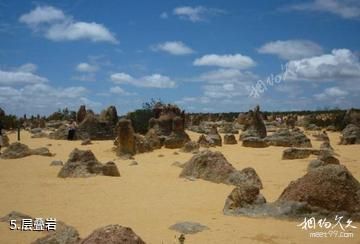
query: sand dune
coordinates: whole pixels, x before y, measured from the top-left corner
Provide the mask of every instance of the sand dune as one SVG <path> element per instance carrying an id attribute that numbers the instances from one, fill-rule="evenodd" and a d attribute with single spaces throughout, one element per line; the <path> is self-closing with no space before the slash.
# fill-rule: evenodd
<path id="1" fill-rule="evenodd" d="M 54 217 L 78 229 L 83 238 L 97 228 L 110 224 L 118 224 L 131 227 L 146 243 L 174 243 L 174 236 L 179 234 L 167 228 L 178 221 L 194 221 L 206 225 L 211 229 L 192 235 L 186 235 L 186 243 L 318 243 L 360 243 L 360 223 L 355 223 L 354 237 L 349 239 L 321 238 L 309 238 L 309 231 L 303 231 L 297 226 L 300 222 L 280 220 L 269 218 L 253 218 L 226 216 L 222 213 L 225 199 L 234 187 L 222 184 L 217 184 L 201 180 L 191 181 L 178 177 L 182 169 L 171 165 L 176 161 L 186 162 L 193 154 L 181 153 L 174 155 L 175 150 L 165 149 L 155 150 L 154 152 L 136 155 L 137 166 L 129 166 L 132 160 L 119 160 L 111 150 L 113 141 L 94 141 L 93 145 L 81 146 L 79 141 L 72 142 L 44 139 L 31 139 L 27 132 L 22 132 L 22 142 L 33 148 L 45 146 L 57 155 L 53 157 L 30 156 L 22 159 L 0 160 L 0 217 L 13 210 L 19 211 L 35 217 Z M 305 174 L 308 163 L 314 156 L 309 159 L 293 160 L 280 160 L 284 147 L 248 148 L 238 145 L 225 145 L 210 150 L 220 150 L 237 169 L 251 166 L 256 170 L 264 185 L 262 192 L 268 201 L 276 200 L 288 183 Z M 63 179 L 56 177 L 60 167 L 49 167 L 51 160 L 66 160 L 74 147 L 91 149 L 100 162 L 114 161 L 120 170 L 121 177 L 107 177 L 101 176 L 77 179 Z M 346 166 L 359 181 L 360 178 L 360 145 L 337 145 L 340 133 L 329 133 L 332 145 L 339 156 L 340 162 Z M 33 232 L 10 231 L 8 223 L 0 223 L 0 243 L 29 243 L 44 234 Z M 188 132 L 192 139 L 196 140 L 199 134 Z M 312 140 L 314 148 L 319 148 L 320 142 Z M 11 142 L 16 141 L 16 134 L 10 134 Z M 161 153 L 165 157 L 158 157 Z"/>

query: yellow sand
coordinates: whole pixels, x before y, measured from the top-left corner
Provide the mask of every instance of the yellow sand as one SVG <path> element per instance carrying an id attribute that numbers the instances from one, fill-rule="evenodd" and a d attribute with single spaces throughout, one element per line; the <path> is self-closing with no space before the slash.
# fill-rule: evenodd
<path id="1" fill-rule="evenodd" d="M 112 151 L 112 141 L 95 141 L 93 145 L 81 146 L 79 141 L 73 142 L 44 139 L 31 139 L 29 133 L 23 132 L 21 142 L 33 148 L 53 144 L 48 148 L 57 155 L 53 157 L 30 156 L 22 159 L 8 160 L 0 159 L 0 217 L 14 210 L 36 217 L 54 217 L 77 228 L 83 238 L 95 229 L 110 224 L 118 224 L 130 227 L 148 243 L 174 243 L 174 236 L 179 234 L 167 228 L 178 221 L 195 221 L 207 226 L 211 229 L 192 235 L 186 235 L 186 243 L 271 243 L 360 243 L 360 223 L 354 224 L 359 228 L 354 231 L 354 237 L 349 239 L 321 238 L 309 238 L 309 231 L 303 231 L 297 226 L 299 222 L 271 219 L 224 216 L 222 211 L 226 197 L 234 187 L 222 184 L 217 184 L 201 180 L 189 181 L 178 177 L 182 169 L 171 165 L 176 161 L 186 162 L 193 154 L 181 153 L 174 155 L 175 150 L 163 149 L 148 153 L 136 155 L 137 166 L 129 166 L 132 160 L 119 160 Z M 251 166 L 257 171 L 264 185 L 262 193 L 268 201 L 275 201 L 289 182 L 305 174 L 309 159 L 297 160 L 280 160 L 284 147 L 254 148 L 246 148 L 239 145 L 226 145 L 211 150 L 220 150 L 237 169 Z M 91 149 L 102 163 L 113 160 L 120 170 L 121 177 L 110 177 L 100 176 L 76 179 L 61 179 L 56 177 L 60 167 L 48 166 L 52 160 L 61 160 L 66 162 L 69 154 L 76 147 L 82 149 Z M 330 133 L 331 142 L 341 161 L 353 174 L 356 178 L 360 180 L 360 145 L 341 146 L 336 144 L 339 140 L 339 133 Z M 0 243 L 29 243 L 44 234 L 34 232 L 10 231 L 8 223 L 0 223 Z M 199 134 L 188 132 L 194 141 L 198 138 Z M 313 140 L 313 147 L 317 149 L 321 143 Z M 16 134 L 11 134 L 10 139 L 13 143 L 16 139 Z"/>

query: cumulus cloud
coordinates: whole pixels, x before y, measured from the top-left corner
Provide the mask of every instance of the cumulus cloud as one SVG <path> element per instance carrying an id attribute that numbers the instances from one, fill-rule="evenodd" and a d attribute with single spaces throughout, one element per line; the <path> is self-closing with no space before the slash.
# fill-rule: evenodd
<path id="1" fill-rule="evenodd" d="M 16 68 L 17 71 L 22 72 L 26 72 L 33 73 L 37 71 L 37 65 L 32 63 L 26 63 L 26 64 L 19 66 L 21 67 Z"/>
<path id="2" fill-rule="evenodd" d="M 359 59 L 354 53 L 347 49 L 334 49 L 330 54 L 326 54 L 298 60 L 293 60 L 288 62 L 286 66 L 286 70 L 284 76 L 286 80 L 297 80 L 320 81 L 333 81 L 356 80 L 360 80 L 360 64 Z"/>
<path id="3" fill-rule="evenodd" d="M 254 80 L 258 77 L 256 75 L 248 71 L 244 72 L 237 69 L 219 69 L 201 74 L 198 79 L 202 81 L 205 81 L 211 83 L 246 83 L 250 81 Z"/>
<path id="4" fill-rule="evenodd" d="M 29 84 L 33 84 L 44 83 L 48 81 L 48 79 L 44 77 L 34 74 L 37 68 L 35 64 L 28 63 L 12 70 L 0 70 L 0 85 L 5 86 L 12 86 Z"/>
<path id="5" fill-rule="evenodd" d="M 194 52 L 194 50 L 193 50 L 182 42 L 180 41 L 169 41 L 167 42 L 161 43 L 156 45 L 153 47 L 151 48 L 155 51 L 163 51 L 173 55 L 185 55 L 190 54 Z"/>
<path id="6" fill-rule="evenodd" d="M 59 41 L 71 41 L 83 39 L 88 39 L 94 42 L 98 42 L 102 41 L 114 43 L 117 43 L 117 41 L 113 34 L 105 27 L 103 25 L 93 22 L 89 23 L 85 22 L 64 22 L 66 23 L 56 24 L 51 26 L 47 31 L 45 36 L 50 40 Z"/>
<path id="7" fill-rule="evenodd" d="M 190 7 L 192 6 L 181 6 L 179 7 L 178 7 L 173 10 L 173 14 L 183 19 L 188 20 L 192 22 L 196 22 L 203 21 L 212 16 L 223 14 L 225 13 L 225 11 L 220 9 L 213 8 L 209 8 L 202 6 Z"/>
<path id="8" fill-rule="evenodd" d="M 155 88 L 175 88 L 176 86 L 176 82 L 172 80 L 168 77 L 160 74 L 154 74 L 137 78 L 135 78 L 128 74 L 124 73 L 116 73 L 111 75 L 110 79 L 116 84 L 130 84 L 138 87 Z"/>
<path id="9" fill-rule="evenodd" d="M 98 70 L 98 66 L 96 65 L 91 64 L 84 62 L 83 63 L 79 63 L 76 67 L 76 70 L 79 72 L 84 72 L 89 73 L 96 72 Z"/>
<path id="10" fill-rule="evenodd" d="M 39 24 L 48 23 L 52 23 L 56 21 L 61 21 L 66 19 L 67 18 L 63 12 L 62 10 L 55 8 L 51 6 L 39 6 L 35 8 L 35 9 L 28 13 L 23 15 L 19 18 L 19 21 L 28 25 L 34 27 L 38 26 Z"/>
<path id="11" fill-rule="evenodd" d="M 216 66 L 224 68 L 242 69 L 246 69 L 252 67 L 256 65 L 255 61 L 250 58 L 250 57 L 239 54 L 230 55 L 232 54 L 227 55 L 207 54 L 209 55 L 205 55 L 200 58 L 196 59 L 193 63 L 193 65 L 198 66 Z"/>
<path id="12" fill-rule="evenodd" d="M 331 88 L 326 88 L 322 93 L 316 94 L 315 93 L 314 97 L 319 100 L 335 99 L 344 98 L 346 95 L 350 94 L 346 91 L 341 89 L 342 88 L 336 87 L 329 87 Z"/>
<path id="13" fill-rule="evenodd" d="M 290 60 L 297 59 L 306 58 L 322 54 L 323 52 L 322 47 L 315 43 L 307 40 L 293 40 L 281 41 L 280 40 L 276 41 L 267 43 L 258 49 L 258 53 L 270 54 L 274 54 L 285 60 Z"/>
<path id="14" fill-rule="evenodd" d="M 98 109 L 101 105 L 100 103 L 91 100 L 86 97 L 88 90 L 83 87 L 53 87 L 47 84 L 37 84 L 33 85 L 29 85 L 19 88 L 15 88 L 7 86 L 0 86 L 0 104 L 3 104 L 6 109 L 9 113 L 14 113 L 20 115 L 25 113 L 30 114 L 50 114 L 58 109 L 67 107 L 71 109 L 77 109 L 79 105 L 84 104 L 88 105 L 90 107 Z"/>
<path id="15" fill-rule="evenodd" d="M 19 21 L 26 24 L 34 30 L 36 31 L 40 31 L 45 34 L 43 35 L 47 38 L 54 41 L 70 41 L 86 39 L 95 42 L 102 42 L 118 43 L 118 42 L 113 33 L 110 32 L 104 25 L 93 22 L 86 22 L 76 21 L 70 16 L 66 16 L 63 11 L 54 7 L 50 6 L 38 6 L 33 10 L 26 14 L 22 15 L 19 19 Z"/>
<path id="16" fill-rule="evenodd" d="M 109 91 L 110 91 L 110 93 L 117 95 L 124 95 L 126 96 L 135 95 L 135 93 L 131 93 L 126 91 L 122 88 L 118 86 L 114 86 L 116 87 L 111 87 Z"/>
<path id="17" fill-rule="evenodd" d="M 303 11 L 311 11 L 326 12 L 334 14 L 346 19 L 352 19 L 359 18 L 360 16 L 360 2 L 356 0 L 315 0 L 307 3 L 295 4 L 288 7 L 286 9 L 292 10 Z"/>

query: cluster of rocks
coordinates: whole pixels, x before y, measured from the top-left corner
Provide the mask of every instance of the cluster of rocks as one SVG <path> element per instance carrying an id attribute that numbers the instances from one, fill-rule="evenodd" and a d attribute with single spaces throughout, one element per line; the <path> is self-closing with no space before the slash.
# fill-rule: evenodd
<path id="1" fill-rule="evenodd" d="M 209 132 L 205 135 L 204 134 L 199 137 L 198 142 L 200 146 L 205 147 L 209 147 L 222 146 L 222 138 L 220 134 L 219 134 L 216 126 L 214 125 Z"/>
<path id="2" fill-rule="evenodd" d="M 240 185 L 245 184 L 254 185 L 258 187 L 258 188 L 262 188 L 262 184 L 260 179 L 256 172 L 253 168 L 246 168 L 239 171 L 234 168 L 225 158 L 222 153 L 218 152 L 213 152 L 209 150 L 205 150 L 195 155 L 187 162 L 186 162 L 180 175 L 180 177 L 184 178 L 195 179 L 201 179 L 217 183 L 222 183 L 232 185 Z"/>
<path id="3" fill-rule="evenodd" d="M 226 200 L 223 212 L 229 215 L 262 216 L 269 216 L 279 218 L 292 218 L 299 219 L 308 216 L 317 217 L 317 216 L 333 218 L 337 215 L 347 217 L 356 221 L 360 221 L 360 184 L 352 175 L 345 166 L 337 164 L 329 164 L 310 171 L 305 175 L 297 180 L 290 183 L 275 202 L 267 203 L 265 199 L 261 194 L 258 188 L 251 186 L 239 186 L 233 190 Z"/>
<path id="4" fill-rule="evenodd" d="M 282 155 L 282 159 L 292 160 L 293 159 L 303 159 L 307 158 L 311 155 L 319 155 L 320 151 L 320 150 L 308 148 L 298 148 L 292 147 L 284 150 Z"/>
<path id="5" fill-rule="evenodd" d="M 56 230 L 50 232 L 44 236 L 39 238 L 32 242 L 32 244 L 98 244 L 102 243 L 113 244 L 146 244 L 131 228 L 122 226 L 117 224 L 109 225 L 96 229 L 89 235 L 85 238 L 81 238 L 79 233 L 77 229 L 61 221 L 57 221 L 56 226 Z M 8 214 L 0 218 L 0 222 L 9 222 L 14 219 L 18 222 L 20 222 L 24 219 L 35 219 L 27 214 L 24 214 L 19 212 L 13 211 Z"/>
<path id="6" fill-rule="evenodd" d="M 237 122 L 235 120 L 234 122 L 220 121 L 213 122 L 211 121 L 201 121 L 198 125 L 192 123 L 186 127 L 191 131 L 198 133 L 205 134 L 209 133 L 214 126 L 218 127 L 219 132 L 225 134 L 238 134 L 239 132 L 239 126 Z"/>
<path id="7" fill-rule="evenodd" d="M 100 115 L 96 115 L 92 110 L 86 110 L 85 105 L 81 105 L 76 115 L 76 121 L 78 125 L 75 135 L 75 139 L 80 140 L 90 139 L 93 140 L 112 140 L 116 137 L 115 129 L 118 119 L 117 111 L 115 107 L 111 106 L 106 109 L 102 111 Z M 63 121 L 60 123 L 56 123 L 52 122 L 52 126 L 57 127 L 56 131 L 49 134 L 49 138 L 52 139 L 63 140 L 67 139 L 68 132 L 67 121 Z"/>
<path id="8" fill-rule="evenodd" d="M 22 158 L 33 155 L 48 156 L 55 156 L 47 149 L 49 148 L 43 147 L 34 149 L 30 149 L 27 145 L 17 142 L 13 142 L 15 143 L 10 144 L 3 152 L 1 155 L 1 158 L 6 159 L 13 159 Z"/>
<path id="9" fill-rule="evenodd" d="M 255 111 L 251 110 L 242 118 L 242 122 L 245 126 L 243 131 L 241 135 L 240 136 L 240 140 L 244 140 L 245 138 L 250 137 L 264 138 L 267 136 L 267 132 L 265 124 L 263 120 L 263 117 L 260 111 L 260 107 L 256 106 L 254 110 Z"/>
<path id="10" fill-rule="evenodd" d="M 198 142 L 190 141 L 188 143 L 187 141 L 181 149 L 179 150 L 186 153 L 195 153 L 199 152 L 199 150 L 200 146 Z"/>
<path id="11" fill-rule="evenodd" d="M 79 177 L 88 177 L 98 175 L 110 176 L 119 177 L 120 174 L 116 165 L 114 162 L 108 162 L 105 164 L 100 163 L 92 152 L 91 150 L 80 150 L 76 148 L 70 153 L 68 160 L 61 169 L 58 174 L 58 177 L 63 178 L 73 177 L 71 178 Z"/>
<path id="12" fill-rule="evenodd" d="M 360 144 L 360 127 L 356 125 L 352 124 L 350 124 L 346 126 L 342 132 L 342 134 L 340 140 L 340 144 L 344 145 L 355 144 Z"/>
<path id="13" fill-rule="evenodd" d="M 178 148 L 182 148 L 186 142 L 190 141 L 190 137 L 188 135 L 185 131 L 185 112 L 180 110 L 177 106 L 173 105 L 162 105 L 158 105 L 153 108 L 154 117 L 150 119 L 149 124 L 149 130 L 145 136 L 149 141 L 153 145 L 158 148 L 163 147 L 173 149 Z"/>

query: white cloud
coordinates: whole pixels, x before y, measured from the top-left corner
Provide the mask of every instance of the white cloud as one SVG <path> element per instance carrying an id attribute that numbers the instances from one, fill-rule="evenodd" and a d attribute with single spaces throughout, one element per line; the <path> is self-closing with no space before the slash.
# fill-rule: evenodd
<path id="1" fill-rule="evenodd" d="M 83 72 L 92 73 L 97 71 L 99 67 L 96 65 L 91 64 L 84 62 L 83 63 L 79 63 L 76 67 L 76 70 L 80 72 Z"/>
<path id="2" fill-rule="evenodd" d="M 21 67 L 16 68 L 17 71 L 22 72 L 26 72 L 33 73 L 37 71 L 37 65 L 36 65 L 32 63 L 26 63 L 26 64 L 19 66 Z"/>
<path id="3" fill-rule="evenodd" d="M 360 16 L 360 2 L 357 0 L 315 0 L 309 3 L 296 4 L 290 6 L 286 9 L 302 11 L 313 11 L 326 12 L 334 14 L 346 19 L 359 18 Z"/>
<path id="4" fill-rule="evenodd" d="M 44 36 L 49 39 L 55 41 L 70 41 L 86 39 L 90 40 L 94 42 L 102 42 L 118 43 L 118 42 L 113 33 L 110 32 L 104 25 L 93 22 L 87 22 L 75 21 L 72 16 L 67 16 L 59 9 L 55 8 L 51 6 L 44 6 L 42 7 L 37 7 L 33 10 L 26 14 L 22 15 L 19 19 L 19 21 L 26 24 L 35 30 L 44 33 Z"/>
<path id="5" fill-rule="evenodd" d="M 347 94 L 348 96 L 348 92 L 338 87 L 329 87 L 331 88 L 326 88 L 322 93 L 316 94 L 314 96 L 316 99 L 321 100 L 333 99 L 344 98 Z"/>
<path id="6" fill-rule="evenodd" d="M 286 66 L 285 79 L 288 80 L 298 80 L 321 81 L 333 81 L 356 80 L 360 80 L 360 65 L 359 58 L 353 53 L 347 49 L 334 49 L 331 53 L 304 59 L 289 61 Z"/>
<path id="7" fill-rule="evenodd" d="M 126 91 L 120 87 L 118 86 L 114 86 L 116 87 L 111 87 L 109 91 L 110 91 L 110 93 L 118 95 L 123 95 L 127 96 L 131 95 L 135 95 L 135 93 L 130 93 Z"/>
<path id="8" fill-rule="evenodd" d="M 131 76 L 125 73 L 116 73 L 111 75 L 110 79 L 116 84 L 130 84 L 138 87 L 155 88 L 175 88 L 176 86 L 176 82 L 172 80 L 168 77 L 160 74 L 153 74 L 148 76 L 144 76 L 139 78 L 134 78 Z"/>
<path id="9" fill-rule="evenodd" d="M 131 75 L 124 73 L 116 73 L 111 75 L 111 79 L 113 82 L 117 84 L 130 83 L 134 81 L 134 79 Z"/>
<path id="10" fill-rule="evenodd" d="M 313 42 L 305 40 L 293 40 L 281 41 L 280 40 L 276 41 L 267 43 L 258 49 L 259 53 L 274 54 L 278 56 L 283 59 L 290 60 L 297 59 L 306 58 L 322 54 L 322 47 L 317 44 Z"/>
<path id="11" fill-rule="evenodd" d="M 230 55 L 226 55 L 208 54 L 209 55 L 205 55 L 202 57 L 197 59 L 192 63 L 196 66 L 216 66 L 226 68 L 242 69 L 246 69 L 254 66 L 257 64 L 250 57 L 239 54 Z"/>
<path id="12" fill-rule="evenodd" d="M 173 10 L 173 14 L 178 16 L 183 19 L 188 20 L 192 22 L 197 22 L 206 20 L 209 16 L 220 15 L 218 14 L 223 14 L 226 12 L 220 9 L 211 8 L 207 8 L 203 6 L 189 7 L 191 6 L 180 6 L 182 7 L 178 7 Z"/>
<path id="13" fill-rule="evenodd" d="M 33 84 L 44 83 L 48 81 L 46 78 L 39 76 L 28 71 L 6 71 L 0 70 L 0 85 L 11 86 L 27 84 Z"/>
<path id="14" fill-rule="evenodd" d="M 257 79 L 256 75 L 252 73 L 247 71 L 243 72 L 237 69 L 219 69 L 201 74 L 199 78 L 197 79 L 211 83 L 244 83 Z"/>
<path id="15" fill-rule="evenodd" d="M 155 51 L 162 51 L 167 52 L 174 55 L 185 55 L 193 53 L 194 51 L 189 47 L 182 42 L 180 41 L 170 41 L 162 43 L 161 43 L 157 45 L 152 48 Z"/>
<path id="16" fill-rule="evenodd" d="M 86 74 L 76 75 L 71 78 L 73 80 L 84 81 L 88 82 L 92 82 L 96 81 L 96 77 L 95 73 L 84 73 Z"/>
<path id="17" fill-rule="evenodd" d="M 248 94 L 248 90 L 246 89 L 247 85 L 245 84 L 237 83 L 239 84 L 231 83 L 228 83 L 224 84 L 215 84 L 205 85 L 202 87 L 204 91 L 204 95 L 209 98 L 212 99 L 222 99 L 227 98 L 242 97 L 246 97 Z"/>
<path id="18" fill-rule="evenodd" d="M 54 8 L 55 7 L 49 6 L 39 6 L 35 8 L 35 9 L 28 13 L 23 15 L 19 18 L 19 21 L 26 24 L 34 27 L 40 24 L 45 23 L 51 23 L 57 21 L 65 20 L 66 18 L 62 10 Z"/>
<path id="19" fill-rule="evenodd" d="M 112 33 L 105 27 L 103 25 L 92 22 L 91 23 L 83 22 L 64 22 L 64 23 L 52 25 L 48 30 L 45 35 L 48 39 L 56 41 L 71 41 L 84 39 L 88 39 L 94 42 L 98 42 L 102 41 L 114 43 L 118 43 L 118 42 Z"/>
<path id="20" fill-rule="evenodd" d="M 18 115 L 21 115 L 25 113 L 30 114 L 49 114 L 56 111 L 58 109 L 67 107 L 76 110 L 81 104 L 85 104 L 92 108 L 98 109 L 102 105 L 85 97 L 89 91 L 83 87 L 53 87 L 47 84 L 37 84 L 33 85 L 27 85 L 21 88 L 16 89 L 8 86 L 0 86 L 0 102 L 9 113 L 14 113 Z"/>

